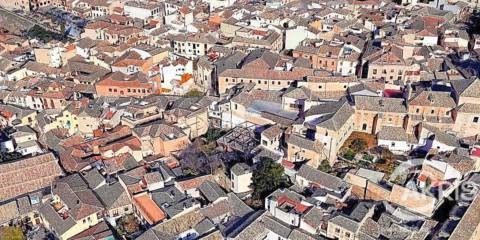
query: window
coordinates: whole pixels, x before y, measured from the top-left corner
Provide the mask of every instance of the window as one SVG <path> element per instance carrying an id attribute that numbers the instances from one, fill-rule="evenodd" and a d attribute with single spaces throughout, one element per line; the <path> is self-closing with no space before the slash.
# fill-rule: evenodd
<path id="1" fill-rule="evenodd" d="M 373 69 L 372 73 L 375 74 L 377 74 L 377 69 Z"/>
<path id="2" fill-rule="evenodd" d="M 420 109 L 418 107 L 416 110 L 416 113 L 419 113 L 420 111 Z"/>
<path id="3" fill-rule="evenodd" d="M 340 228 L 335 228 L 335 232 L 338 233 L 340 233 Z"/>
<path id="4" fill-rule="evenodd" d="M 367 129 L 367 125 L 365 122 L 362 126 L 362 130 L 366 131 L 365 130 Z"/>
<path id="5" fill-rule="evenodd" d="M 436 111 L 432 109 L 431 112 L 431 114 L 434 114 L 435 112 Z"/>
<path id="6" fill-rule="evenodd" d="M 479 121 L 479 117 L 474 117 L 473 120 L 474 123 L 478 123 Z"/>

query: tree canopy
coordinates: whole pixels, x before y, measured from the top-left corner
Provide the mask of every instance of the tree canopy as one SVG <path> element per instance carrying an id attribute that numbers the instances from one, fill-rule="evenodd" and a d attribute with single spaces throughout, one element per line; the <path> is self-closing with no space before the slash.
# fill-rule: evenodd
<path id="1" fill-rule="evenodd" d="M 285 186 L 287 183 L 287 178 L 283 175 L 284 171 L 284 167 L 269 158 L 263 158 L 258 168 L 253 171 L 252 178 L 252 183 L 254 190 L 253 197 L 257 199 L 262 199 L 279 187 Z"/>
<path id="2" fill-rule="evenodd" d="M 194 90 L 190 90 L 189 92 L 185 93 L 185 96 L 190 97 L 200 97 L 204 95 L 204 93 L 196 89 L 192 89 Z"/>
<path id="3" fill-rule="evenodd" d="M 318 170 L 328 173 L 330 173 L 332 171 L 332 167 L 331 167 L 329 162 L 327 160 L 323 160 L 319 166 L 318 165 Z"/>

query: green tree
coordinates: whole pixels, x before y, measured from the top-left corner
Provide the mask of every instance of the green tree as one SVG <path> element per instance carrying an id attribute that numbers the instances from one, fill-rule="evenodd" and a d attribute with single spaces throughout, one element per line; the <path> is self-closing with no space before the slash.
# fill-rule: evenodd
<path id="1" fill-rule="evenodd" d="M 350 145 L 350 148 L 356 153 L 364 151 L 368 148 L 368 144 L 367 143 L 364 139 L 358 138 L 357 138 L 353 140 Z"/>
<path id="2" fill-rule="evenodd" d="M 332 167 L 331 167 L 329 162 L 327 160 L 323 160 L 319 166 L 318 165 L 318 170 L 328 173 L 330 173 L 332 171 Z"/>
<path id="3" fill-rule="evenodd" d="M 204 95 L 204 93 L 198 90 L 194 89 L 192 90 L 191 90 L 185 94 L 185 96 L 190 97 L 199 97 Z"/>
<path id="4" fill-rule="evenodd" d="M 25 239 L 25 237 L 21 228 L 20 227 L 16 227 L 8 226 L 7 227 L 3 227 L 0 232 L 1 234 L 0 238 L 3 240 L 21 240 Z"/>
<path id="5" fill-rule="evenodd" d="M 343 155 L 344 158 L 348 160 L 353 160 L 355 156 L 355 152 L 352 149 L 348 148 Z"/>
<path id="6" fill-rule="evenodd" d="M 257 199 L 262 199 L 275 190 L 280 187 L 286 186 L 287 181 L 285 176 L 283 174 L 285 169 L 281 165 L 275 162 L 269 158 L 263 158 L 258 168 L 253 171 L 252 178 L 252 184 L 254 188 L 253 197 Z"/>
<path id="7" fill-rule="evenodd" d="M 20 153 L 16 152 L 12 152 L 10 153 L 0 153 L 0 162 L 6 162 L 18 159 L 22 157 L 22 155 Z"/>
<path id="8" fill-rule="evenodd" d="M 120 233 L 118 234 L 130 234 L 135 232 L 139 230 L 139 226 L 140 226 L 136 218 L 133 214 L 131 214 L 122 217 L 119 222 L 119 228 L 116 230 Z"/>

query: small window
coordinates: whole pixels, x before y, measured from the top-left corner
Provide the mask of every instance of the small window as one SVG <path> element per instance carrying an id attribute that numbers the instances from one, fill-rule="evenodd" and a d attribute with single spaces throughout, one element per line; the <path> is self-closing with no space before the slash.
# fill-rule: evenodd
<path id="1" fill-rule="evenodd" d="M 431 110 L 431 114 L 434 114 L 435 112 L 435 110 Z"/>
<path id="2" fill-rule="evenodd" d="M 420 109 L 418 107 L 416 110 L 416 113 L 419 113 L 420 111 Z"/>
<path id="3" fill-rule="evenodd" d="M 478 123 L 479 121 L 479 117 L 474 117 L 473 120 L 474 123 Z"/>

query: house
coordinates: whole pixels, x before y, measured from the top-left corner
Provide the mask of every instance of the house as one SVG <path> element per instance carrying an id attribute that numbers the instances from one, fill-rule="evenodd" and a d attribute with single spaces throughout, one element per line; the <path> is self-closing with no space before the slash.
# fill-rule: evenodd
<path id="1" fill-rule="evenodd" d="M 245 28 L 241 28 L 235 32 L 235 36 L 233 38 L 231 43 L 233 47 L 248 49 L 253 49 L 257 48 L 270 50 L 274 52 L 280 52 L 283 47 L 283 36 L 275 31 L 271 30 L 261 30 Z"/>
<path id="2" fill-rule="evenodd" d="M 309 203 L 305 202 L 305 198 L 301 195 L 297 193 L 287 189 L 278 189 L 270 194 L 265 200 L 265 209 L 276 218 L 289 225 L 298 227 L 303 216 L 312 205 Z"/>
<path id="3" fill-rule="evenodd" d="M 56 178 L 64 174 L 56 158 L 52 152 L 26 158 L 11 162 L 4 163 L 0 165 L 0 176 L 3 180 L 0 184 L 1 193 L 0 196 L 0 200 L 3 201 L 11 199 L 21 195 L 36 191 L 50 186 L 54 180 Z"/>
<path id="4" fill-rule="evenodd" d="M 114 60 L 111 65 L 112 72 L 121 72 L 127 75 L 131 75 L 140 72 L 146 75 L 150 76 L 149 71 L 153 65 L 153 58 L 147 55 L 141 54 L 137 51 L 128 51 Z"/>
<path id="5" fill-rule="evenodd" d="M 454 189 L 459 183 L 460 179 L 472 172 L 475 168 L 475 161 L 468 156 L 462 155 L 460 150 L 447 154 L 443 154 L 437 155 L 423 161 L 422 167 L 416 182 L 420 189 L 438 189 L 439 198 L 447 196 L 453 188 Z"/>
<path id="6" fill-rule="evenodd" d="M 132 2 L 126 2 L 124 5 L 124 13 L 128 16 L 132 18 L 136 18 L 144 20 L 144 21 L 151 18 L 157 18 L 162 17 L 164 12 L 163 5 L 157 3 L 151 2 L 144 3 L 136 2 L 130 1 Z"/>
<path id="7" fill-rule="evenodd" d="M 127 75 L 121 72 L 115 72 L 106 76 L 99 81 L 95 84 L 96 94 L 99 96 L 118 96 L 143 97 L 150 95 L 153 91 L 153 87 L 151 83 L 146 75 L 138 72 L 131 75 Z"/>
<path id="8" fill-rule="evenodd" d="M 189 213 L 196 210 L 200 209 L 200 202 L 194 198 L 189 196 L 182 192 L 175 186 L 168 186 L 158 190 L 152 193 L 152 198 L 155 203 L 167 214 L 168 218 L 176 218 Z"/>
<path id="9" fill-rule="evenodd" d="M 5 137 L 5 141 L 1 143 L 2 148 L 1 146 L 0 150 L 4 152 L 16 152 L 22 154 L 23 156 L 28 155 L 33 155 L 37 154 L 42 153 L 42 151 L 37 141 L 37 133 L 31 128 L 27 126 L 19 126 L 4 133 Z"/>
<path id="10" fill-rule="evenodd" d="M 299 169 L 295 179 L 298 185 L 304 188 L 310 188 L 314 189 L 312 197 L 320 201 L 325 202 L 344 202 L 350 196 L 351 190 L 351 185 L 339 178 L 324 172 L 323 172 L 305 164 Z"/>
<path id="11" fill-rule="evenodd" d="M 336 156 L 339 149 L 350 135 L 353 130 L 355 125 L 354 120 L 354 115 L 355 111 L 345 99 L 343 99 L 337 102 L 332 102 L 327 105 L 319 105 L 311 108 L 306 114 L 302 124 L 295 127 L 293 131 L 297 134 L 303 135 L 308 142 L 316 143 L 310 146 L 316 146 L 317 151 L 323 155 L 315 154 L 316 158 L 312 159 L 308 164 L 315 167 L 319 166 L 320 162 L 325 159 L 329 161 L 332 165 L 336 160 Z M 295 144 L 291 143 L 288 150 L 289 161 L 295 155 L 304 154 L 295 150 Z M 287 144 L 290 140 L 291 136 L 287 141 Z M 298 137 L 293 139 L 299 140 Z"/>
<path id="12" fill-rule="evenodd" d="M 282 136 L 283 132 L 280 127 L 276 126 L 278 125 L 273 125 L 262 131 L 261 136 L 261 145 L 273 151 L 280 151 L 281 141 Z"/>
<path id="13" fill-rule="evenodd" d="M 135 208 L 135 212 L 141 219 L 143 223 L 148 224 L 151 226 L 156 224 L 166 219 L 166 215 L 165 214 L 155 203 L 151 198 L 148 193 L 140 193 L 140 194 L 133 196 L 133 203 Z"/>
<path id="14" fill-rule="evenodd" d="M 344 76 L 355 75 L 357 66 L 359 64 L 358 60 L 361 52 L 356 52 L 354 48 L 350 48 L 342 42 L 333 41 L 325 43 L 319 43 L 317 42 L 313 43 L 309 41 L 304 41 L 302 45 L 297 46 L 293 52 L 293 56 L 308 59 L 311 63 L 313 67 L 339 73 Z"/>
<path id="15" fill-rule="evenodd" d="M 106 223 L 102 221 L 88 229 L 70 238 L 70 239 L 75 240 L 79 240 L 87 238 L 94 239 L 105 239 L 112 238 L 114 237 L 114 233 Z"/>
<path id="16" fill-rule="evenodd" d="M 202 175 L 204 176 L 200 176 L 189 179 L 175 181 L 175 185 L 179 190 L 184 192 L 190 196 L 198 198 L 201 196 L 199 190 L 199 186 L 205 182 L 214 180 L 214 176 L 212 175 Z"/>
<path id="17" fill-rule="evenodd" d="M 317 140 L 312 140 L 298 134 L 291 134 L 286 141 L 288 147 L 287 150 L 287 160 L 292 163 L 296 162 L 300 162 L 307 161 L 314 165 L 318 163 L 318 164 L 323 160 L 328 157 L 323 153 L 323 144 Z"/>
<path id="18" fill-rule="evenodd" d="M 409 120 L 408 123 L 407 132 L 411 131 L 417 125 L 422 122 L 426 122 L 440 129 L 446 130 L 451 128 L 454 122 L 452 113 L 454 108 L 456 107 L 456 103 L 449 92 L 437 91 L 433 91 L 426 89 L 428 90 L 421 90 L 413 95 L 409 100 L 408 107 Z"/>
<path id="19" fill-rule="evenodd" d="M 166 156 L 183 149 L 186 145 L 190 143 L 188 136 L 178 127 L 169 125 L 162 123 L 151 123 L 149 124 L 135 127 L 133 130 L 134 135 L 140 139 L 144 153 L 149 152 L 152 154 L 160 154 Z"/>
<path id="20" fill-rule="evenodd" d="M 197 57 L 206 55 L 208 51 L 216 41 L 216 39 L 213 35 L 202 33 L 191 35 L 175 35 L 172 40 L 173 53 L 188 59 L 194 59 Z"/>
<path id="21" fill-rule="evenodd" d="M 7 126 L 30 126 L 35 124 L 36 122 L 37 113 L 35 110 L 27 109 L 22 107 L 18 107 L 13 105 L 5 105 L 1 104 L 0 107 L 1 107 L 0 114 L 0 126 L 6 127 Z"/>
<path id="22" fill-rule="evenodd" d="M 431 149 L 435 151 L 442 152 L 447 152 L 452 151 L 460 146 L 459 140 L 453 135 L 447 133 L 431 125 L 427 124 L 421 124 L 419 128 L 419 132 L 418 141 L 419 145 L 424 146 L 429 150 Z"/>
<path id="23" fill-rule="evenodd" d="M 399 81 L 403 82 L 405 75 L 406 71 L 411 70 L 415 70 L 414 67 L 416 65 L 411 65 L 403 56 L 404 52 L 400 47 L 394 46 L 383 46 L 383 48 L 378 48 L 373 50 L 373 46 L 368 45 L 365 53 L 362 60 L 367 68 L 367 72 L 362 72 L 366 77 L 372 79 L 378 79 L 382 78 L 388 83 L 392 83 L 395 81 Z"/>
<path id="24" fill-rule="evenodd" d="M 45 227 L 52 231 L 61 239 L 69 239 L 73 236 L 82 232 L 98 224 L 101 220 L 101 215 L 103 210 L 103 206 L 96 196 L 93 191 L 89 189 L 87 183 L 83 180 L 79 174 L 75 174 L 56 180 L 52 185 L 52 199 L 41 206 L 39 211 Z"/>
<path id="25" fill-rule="evenodd" d="M 395 153 L 404 153 L 416 147 L 417 143 L 410 138 L 407 134 L 404 128 L 400 127 L 395 127 L 385 126 L 377 133 L 378 146 L 382 146 L 387 148 L 391 151 Z"/>
<path id="26" fill-rule="evenodd" d="M 210 181 L 204 181 L 198 188 L 199 191 L 201 195 L 207 202 L 211 203 L 215 203 L 222 200 L 225 200 L 227 196 L 225 192 L 218 184 L 218 183 Z"/>
<path id="27" fill-rule="evenodd" d="M 480 81 L 476 80 L 462 79 L 464 80 L 457 80 L 452 82 L 453 89 L 455 101 L 457 105 L 455 113 L 455 123 L 453 127 L 453 131 L 456 132 L 459 137 L 467 137 L 476 135 L 480 134 L 480 114 L 478 101 L 480 98 L 479 92 L 480 86 Z"/>
<path id="28" fill-rule="evenodd" d="M 236 163 L 230 170 L 230 176 L 231 184 L 232 184 L 231 188 L 234 193 L 241 193 L 248 192 L 252 190 L 250 186 L 252 182 L 252 172 L 251 167 L 244 163 Z"/>
<path id="29" fill-rule="evenodd" d="M 115 220 L 125 215 L 133 213 L 133 206 L 128 195 L 128 194 L 118 181 L 117 183 L 103 185 L 93 191 L 97 194 L 99 199 L 102 203 L 106 211 L 105 216 L 107 220 L 111 223 L 115 223 Z"/>
<path id="30" fill-rule="evenodd" d="M 207 109 L 212 102 L 209 97 L 205 96 L 206 97 L 183 97 L 174 101 L 170 108 L 164 112 L 164 116 L 166 123 L 173 125 L 181 129 L 184 133 L 188 135 L 189 139 L 193 139 L 206 134 L 209 128 L 209 113 Z"/>
<path id="31" fill-rule="evenodd" d="M 372 96 L 354 96 L 355 108 L 355 123 L 355 130 L 372 134 L 377 134 L 382 131 L 383 128 L 387 127 L 404 128 L 408 122 L 406 101 L 402 98 L 395 98 Z"/>

